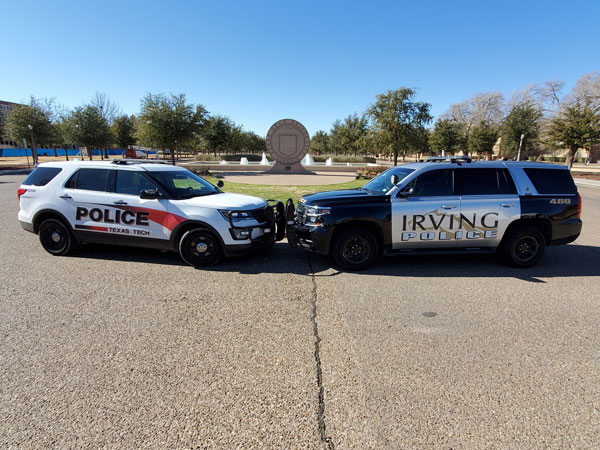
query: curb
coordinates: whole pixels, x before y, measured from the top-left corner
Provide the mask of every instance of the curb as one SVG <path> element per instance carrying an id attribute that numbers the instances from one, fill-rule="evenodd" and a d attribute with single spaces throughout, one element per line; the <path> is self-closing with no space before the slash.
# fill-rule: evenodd
<path id="1" fill-rule="evenodd" d="M 0 170 L 0 175 L 14 175 L 27 174 L 31 173 L 33 169 L 14 169 L 12 170 Z"/>

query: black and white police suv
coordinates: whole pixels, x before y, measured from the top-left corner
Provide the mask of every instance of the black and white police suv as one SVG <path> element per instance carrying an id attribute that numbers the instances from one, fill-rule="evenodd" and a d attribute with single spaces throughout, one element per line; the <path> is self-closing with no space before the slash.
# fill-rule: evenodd
<path id="1" fill-rule="evenodd" d="M 389 169 L 359 189 L 323 192 L 305 196 L 299 201 L 296 212 L 289 199 L 286 212 L 288 222 L 287 237 L 292 248 L 299 246 L 323 254 L 329 254 L 341 268 L 359 270 L 371 266 L 381 254 L 399 254 L 423 252 L 498 252 L 508 264 L 519 267 L 531 267 L 541 259 L 547 246 L 566 244 L 575 240 L 581 232 L 581 199 L 570 173 L 565 166 L 528 162 L 473 162 L 468 158 L 441 158 L 428 162 L 409 164 Z"/>
<path id="2" fill-rule="evenodd" d="M 275 205 L 275 209 L 263 199 L 245 195 L 225 193 L 202 178 L 183 168 L 164 164 L 141 163 L 127 160 L 113 161 L 77 161 L 40 164 L 24 181 L 18 190 L 20 208 L 18 219 L 23 229 L 37 234 L 44 249 L 55 255 L 65 255 L 78 243 L 103 243 L 155 248 L 179 252 L 184 261 L 193 266 L 203 266 L 216 263 L 221 257 L 247 252 L 259 247 L 271 247 L 277 237 L 283 238 L 285 223 L 282 204 Z M 277 221 L 276 215 L 280 216 L 280 232 L 276 233 Z"/>

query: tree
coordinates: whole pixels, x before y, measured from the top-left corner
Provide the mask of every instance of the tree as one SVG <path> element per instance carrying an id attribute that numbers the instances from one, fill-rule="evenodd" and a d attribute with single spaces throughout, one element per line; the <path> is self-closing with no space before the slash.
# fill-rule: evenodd
<path id="1" fill-rule="evenodd" d="M 110 126 L 114 122 L 116 118 L 121 116 L 121 111 L 119 107 L 115 102 L 111 101 L 109 97 L 104 93 L 96 92 L 91 101 L 89 105 L 96 107 L 100 111 L 102 116 L 107 122 Z"/>
<path id="2" fill-rule="evenodd" d="M 440 119 L 435 123 L 434 128 L 429 137 L 429 141 L 432 151 L 437 154 L 441 154 L 443 151 L 451 154 L 455 154 L 465 149 L 466 144 L 465 129 L 464 131 L 465 125 L 449 119 Z"/>
<path id="3" fill-rule="evenodd" d="M 172 95 L 156 94 L 148 94 L 142 99 L 141 112 L 138 118 L 138 140 L 145 145 L 163 150 L 170 149 L 172 164 L 175 165 L 175 153 L 178 146 L 183 146 L 191 143 L 195 133 L 200 131 L 206 119 L 207 111 L 202 105 L 187 104 L 185 94 Z"/>
<path id="4" fill-rule="evenodd" d="M 479 155 L 484 154 L 488 159 L 493 153 L 493 149 L 498 139 L 499 133 L 498 127 L 497 127 L 486 122 L 482 122 L 472 128 L 468 138 L 468 148 L 470 152 L 475 153 Z"/>
<path id="5" fill-rule="evenodd" d="M 566 102 L 572 103 L 579 101 L 584 104 L 588 102 L 591 108 L 600 108 L 600 72 L 593 72 L 585 75 L 580 78 L 573 89 Z"/>
<path id="6" fill-rule="evenodd" d="M 343 122 L 337 120 L 333 125 L 330 135 L 330 144 L 332 149 L 337 153 L 347 154 L 350 153 L 355 156 L 360 152 L 363 147 L 363 142 L 368 130 L 368 123 L 366 117 L 353 114 L 345 118 Z"/>
<path id="7" fill-rule="evenodd" d="M 83 146 L 88 149 L 90 161 L 92 159 L 92 151 L 95 147 L 101 149 L 109 145 L 112 141 L 113 137 L 107 121 L 97 107 L 91 105 L 76 107 L 60 127 L 65 137 L 66 143 L 74 145 Z"/>
<path id="8" fill-rule="evenodd" d="M 514 105 L 504 120 L 501 129 L 501 150 L 503 156 L 513 156 L 518 153 L 521 137 L 523 134 L 523 154 L 530 154 L 534 151 L 540 131 L 542 113 L 540 109 L 530 102 L 527 101 Z"/>
<path id="9" fill-rule="evenodd" d="M 131 145 L 135 145 L 136 141 L 135 136 L 135 116 L 122 115 L 115 118 L 111 126 L 112 134 L 118 147 L 122 149 L 127 148 Z"/>
<path id="10" fill-rule="evenodd" d="M 36 145 L 48 145 L 52 139 L 53 133 L 53 128 L 51 119 L 47 111 L 43 110 L 38 103 L 35 98 L 31 97 L 30 105 L 21 105 L 15 107 L 7 118 L 5 127 L 9 136 L 13 141 L 20 142 L 24 140 L 29 141 L 32 149 L 32 157 L 34 164 L 38 164 L 38 158 Z"/>
<path id="11" fill-rule="evenodd" d="M 211 116 L 206 122 L 202 134 L 208 148 L 216 156 L 217 152 L 221 153 L 227 149 L 231 144 L 233 133 L 233 126 L 229 118 L 221 116 Z"/>
<path id="12" fill-rule="evenodd" d="M 397 165 L 398 153 L 402 150 L 404 155 L 410 147 L 411 142 L 424 126 L 431 121 L 430 104 L 414 101 L 415 91 L 409 88 L 402 88 L 394 91 L 388 91 L 377 96 L 376 101 L 369 109 L 368 113 L 372 119 L 374 127 L 380 135 L 381 142 L 389 146 L 394 155 L 394 165 Z"/>
<path id="13" fill-rule="evenodd" d="M 560 113 L 551 121 L 549 133 L 549 139 L 553 142 L 561 143 L 568 148 L 566 163 L 570 169 L 572 168 L 573 160 L 576 153 L 579 148 L 585 148 L 600 141 L 600 107 L 594 107 L 590 102 L 584 103 L 578 100 L 572 104 L 563 106 Z"/>
<path id="14" fill-rule="evenodd" d="M 324 130 L 320 130 L 315 132 L 310 142 L 310 152 L 316 155 L 326 154 L 330 153 L 330 137 Z"/>
<path id="15" fill-rule="evenodd" d="M 472 127 L 482 122 L 495 123 L 500 123 L 503 115 L 504 96 L 498 92 L 484 92 L 475 95 L 462 102 L 452 105 L 447 112 L 443 114 L 442 118 L 450 119 L 465 126 L 465 132 L 468 136 Z"/>

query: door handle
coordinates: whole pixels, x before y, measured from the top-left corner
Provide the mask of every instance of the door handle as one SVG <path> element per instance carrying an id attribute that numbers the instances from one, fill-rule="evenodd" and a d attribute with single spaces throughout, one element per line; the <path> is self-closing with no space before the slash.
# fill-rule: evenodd
<path id="1" fill-rule="evenodd" d="M 513 207 L 516 205 L 513 203 L 501 203 L 500 206 L 507 208 Z"/>
<path id="2" fill-rule="evenodd" d="M 456 208 L 456 205 L 442 205 L 441 207 L 444 209 L 452 209 Z"/>
<path id="3" fill-rule="evenodd" d="M 62 194 L 64 195 L 60 195 L 59 198 L 68 199 L 73 198 L 68 194 Z"/>
<path id="4" fill-rule="evenodd" d="M 117 205 L 127 205 L 127 202 L 126 202 L 122 200 L 120 200 L 112 202 Z"/>

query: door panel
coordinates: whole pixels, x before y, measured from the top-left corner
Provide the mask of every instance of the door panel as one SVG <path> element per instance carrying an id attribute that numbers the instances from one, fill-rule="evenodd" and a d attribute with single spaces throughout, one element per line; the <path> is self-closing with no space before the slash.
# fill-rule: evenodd
<path id="1" fill-rule="evenodd" d="M 487 196 L 483 195 L 465 196 L 461 196 L 461 217 L 465 235 L 463 239 L 457 241 L 458 247 L 497 247 L 505 232 L 507 227 L 512 221 L 520 218 L 520 203 L 518 195 L 510 194 L 503 195 L 494 195 Z"/>
<path id="2" fill-rule="evenodd" d="M 106 202 L 110 194 L 106 191 L 109 169 L 80 169 L 66 182 L 65 186 L 57 190 L 56 207 L 68 220 L 78 239 L 87 242 L 94 242 L 113 243 L 112 235 L 105 221 L 106 211 L 102 205 Z"/>
<path id="3" fill-rule="evenodd" d="M 460 197 L 454 194 L 453 169 L 435 169 L 423 173 L 404 186 L 400 194 L 404 191 L 407 196 L 397 196 L 392 199 L 392 248 L 399 249 L 439 248 L 443 249 L 456 247 L 456 232 L 458 225 L 457 220 L 460 215 Z"/>
<path id="4" fill-rule="evenodd" d="M 439 248 L 443 249 L 456 247 L 455 234 L 458 228 L 458 218 L 460 214 L 460 196 L 442 196 L 438 197 L 422 197 L 392 198 L 392 240 L 394 249 L 400 249 Z"/>

